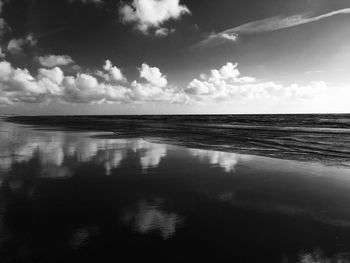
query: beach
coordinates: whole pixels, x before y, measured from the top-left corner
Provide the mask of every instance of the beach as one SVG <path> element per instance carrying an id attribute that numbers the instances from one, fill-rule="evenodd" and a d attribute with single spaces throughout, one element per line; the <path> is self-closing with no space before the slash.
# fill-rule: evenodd
<path id="1" fill-rule="evenodd" d="M 331 124 L 309 124 L 290 129 L 287 120 L 276 128 L 271 125 L 254 122 L 240 124 L 221 120 L 200 120 L 206 117 L 178 117 L 170 116 L 171 122 L 161 117 L 102 117 L 91 116 L 87 117 L 13 117 L 0 121 L 0 179 L 1 183 L 0 224 L 0 259 L 7 262 L 60 262 L 105 261 L 109 260 L 170 262 L 208 260 L 219 262 L 349 262 L 350 226 L 350 172 L 346 160 L 347 152 L 341 153 L 339 137 L 344 145 L 348 136 L 343 115 Z M 310 138 L 309 146 L 314 150 L 309 155 L 303 147 L 286 146 L 280 149 L 266 143 L 256 149 L 246 142 L 255 135 L 266 142 L 287 137 L 299 142 Z M 323 148 L 311 144 L 314 135 L 319 135 L 319 145 L 328 145 Z M 319 147 L 318 156 L 314 151 Z M 224 132 L 227 136 L 217 136 Z M 326 148 L 335 150 L 326 152 Z"/>

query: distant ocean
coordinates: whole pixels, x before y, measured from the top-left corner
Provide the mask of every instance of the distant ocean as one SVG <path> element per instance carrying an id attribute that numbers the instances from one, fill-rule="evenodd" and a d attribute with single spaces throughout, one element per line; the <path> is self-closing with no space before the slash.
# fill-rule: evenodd
<path id="1" fill-rule="evenodd" d="M 315 162 L 321 162 L 328 165 L 350 166 L 350 114 L 307 114 L 305 115 L 183 115 L 139 116 L 20 116 L 12 116 L 5 118 L 9 121 L 23 124 L 36 125 L 66 129 L 81 130 L 106 131 L 106 137 L 141 137 L 149 140 L 183 146 L 265 156 L 286 159 Z"/>

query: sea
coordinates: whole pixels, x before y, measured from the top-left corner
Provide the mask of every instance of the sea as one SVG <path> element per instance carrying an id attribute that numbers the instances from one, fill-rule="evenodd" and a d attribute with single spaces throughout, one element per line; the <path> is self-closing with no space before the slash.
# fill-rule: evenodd
<path id="1" fill-rule="evenodd" d="M 9 116 L 0 118 L 0 262 L 198 262 L 202 261 L 217 262 L 343 263 L 350 261 L 350 114 L 312 114 L 306 115 L 182 115 L 160 116 Z"/>

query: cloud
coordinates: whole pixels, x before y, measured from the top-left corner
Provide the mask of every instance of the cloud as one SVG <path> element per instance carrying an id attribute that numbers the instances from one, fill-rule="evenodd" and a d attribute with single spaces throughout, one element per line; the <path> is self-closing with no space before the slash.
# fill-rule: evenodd
<path id="1" fill-rule="evenodd" d="M 9 28 L 6 22 L 3 18 L 0 18 L 0 38 L 2 38 L 9 29 Z"/>
<path id="2" fill-rule="evenodd" d="M 133 24 L 137 30 L 141 31 L 145 34 L 148 34 L 151 28 L 158 29 L 167 21 L 173 19 L 179 19 L 183 15 L 190 14 L 190 10 L 184 5 L 180 5 L 179 0 L 132 0 L 134 1 L 130 4 L 123 3 L 119 8 L 119 12 L 122 22 L 126 24 Z"/>
<path id="3" fill-rule="evenodd" d="M 60 85 L 61 85 L 64 79 L 64 74 L 62 70 L 58 67 L 56 67 L 52 69 L 45 69 L 43 68 L 39 69 L 39 73 L 37 78 L 38 84 L 44 86 L 50 94 L 57 95 L 58 95 L 62 94 L 63 90 Z"/>
<path id="4" fill-rule="evenodd" d="M 34 46 L 37 44 L 37 40 L 34 36 L 34 35 L 30 33 L 30 34 L 27 35 L 25 39 L 25 43 L 28 45 L 33 47 Z"/>
<path id="5" fill-rule="evenodd" d="M 168 83 L 166 76 L 156 67 L 152 67 L 145 63 L 138 69 L 140 79 L 128 82 L 119 69 L 107 60 L 102 70 L 93 73 L 89 72 L 80 72 L 74 76 L 65 74 L 60 67 L 48 68 L 39 68 L 36 76 L 32 75 L 27 69 L 15 68 L 7 61 L 0 61 L 0 105 L 19 103 L 37 103 L 54 100 L 72 103 L 122 103 L 145 102 L 161 102 L 181 104 L 211 104 L 221 102 L 227 102 L 231 103 L 252 100 L 263 102 L 276 101 L 285 99 L 290 101 L 297 100 L 313 99 L 328 94 L 330 89 L 325 82 L 316 81 L 303 85 L 296 84 L 285 85 L 271 81 L 260 81 L 250 76 L 242 76 L 237 65 L 229 62 L 218 69 L 212 69 L 206 74 L 202 73 L 182 87 L 178 87 Z"/>
<path id="6" fill-rule="evenodd" d="M 239 26 L 220 32 L 216 34 L 211 34 L 210 36 L 199 43 L 200 46 L 221 42 L 225 40 L 230 40 L 234 42 L 237 40 L 239 35 L 245 35 L 261 33 L 269 32 L 297 26 L 309 23 L 315 22 L 337 15 L 346 14 L 350 14 L 350 7 L 345 9 L 338 10 L 317 16 L 310 17 L 310 14 L 300 14 L 289 16 L 276 16 L 243 24 Z"/>
<path id="7" fill-rule="evenodd" d="M 152 101 L 156 100 L 158 101 L 163 100 L 164 96 L 165 95 L 163 91 L 160 87 L 152 86 L 153 85 L 139 83 L 138 81 L 134 81 L 131 83 L 132 91 L 132 99 L 135 101 Z"/>
<path id="8" fill-rule="evenodd" d="M 74 63 L 74 61 L 70 56 L 66 55 L 47 55 L 45 56 L 41 56 L 37 58 L 39 62 L 42 66 L 52 68 L 58 66 L 63 66 L 68 65 Z"/>
<path id="9" fill-rule="evenodd" d="M 21 39 L 11 39 L 8 44 L 7 47 L 7 49 L 10 53 L 15 54 L 21 53 L 23 49 L 24 41 L 24 40 L 20 38 Z"/>
<path id="10" fill-rule="evenodd" d="M 21 54 L 25 46 L 26 47 L 34 47 L 37 43 L 37 41 L 33 34 L 29 34 L 24 38 L 12 39 L 8 42 L 7 49 L 11 54 L 16 55 Z"/>
<path id="11" fill-rule="evenodd" d="M 166 76 L 162 74 L 158 67 L 151 67 L 144 62 L 141 67 L 138 69 L 140 74 L 140 78 L 146 81 L 140 82 L 135 80 L 131 84 L 132 91 L 131 96 L 132 100 L 137 101 L 162 101 L 172 103 L 182 103 L 187 100 L 187 96 L 182 90 L 168 84 Z"/>
<path id="12" fill-rule="evenodd" d="M 240 74 L 239 70 L 237 69 L 237 65 L 229 62 L 219 70 L 215 69 L 212 69 L 209 75 L 203 74 L 199 75 L 201 80 L 195 79 L 190 82 L 185 90 L 186 93 L 195 96 L 207 95 L 216 96 L 227 96 L 228 85 L 232 84 L 237 84 L 245 82 L 253 82 L 256 80 L 253 78 L 239 78 Z"/>
<path id="13" fill-rule="evenodd" d="M 348 9 L 343 9 L 331 12 L 321 15 L 313 17 L 308 17 L 310 16 L 305 14 L 301 14 L 290 16 L 284 17 L 278 16 L 256 21 L 245 24 L 229 30 L 223 31 L 228 33 L 232 32 L 236 32 L 242 34 L 251 34 L 267 32 L 274 31 L 282 29 L 296 26 L 309 23 L 314 22 L 340 14 L 350 14 L 350 8 L 346 8 Z"/>
<path id="14" fill-rule="evenodd" d="M 140 77 L 145 79 L 151 84 L 157 87 L 161 87 L 159 88 L 165 87 L 168 83 L 166 77 L 160 72 L 159 68 L 155 67 L 151 67 L 145 63 L 144 62 L 139 70 L 140 74 Z"/>
<path id="15" fill-rule="evenodd" d="M 110 101 L 121 101 L 127 99 L 129 88 L 117 85 L 111 85 L 104 83 L 99 83 L 95 77 L 85 73 L 78 74 L 75 76 L 65 76 L 62 70 L 58 67 L 51 69 L 46 69 L 42 68 L 38 70 L 38 75 L 34 78 L 27 69 L 13 68 L 11 64 L 5 60 L 0 63 L 0 96 L 7 99 L 10 104 L 18 102 L 41 102 L 53 99 L 59 99 L 65 101 L 79 103 L 85 103 L 96 102 L 105 100 Z"/>
<path id="16" fill-rule="evenodd" d="M 37 103 L 54 99 L 72 103 L 91 103 L 114 102 L 153 101 L 163 101 L 172 102 L 175 100 L 181 100 L 175 88 L 166 86 L 168 85 L 166 78 L 157 67 L 150 67 L 145 63 L 139 68 L 140 76 L 144 81 L 140 82 L 136 80 L 130 83 L 128 82 L 119 69 L 107 60 L 102 70 L 95 73 L 81 72 L 73 76 L 66 76 L 60 67 L 55 67 L 50 69 L 44 68 L 39 68 L 37 76 L 33 76 L 27 69 L 14 68 L 8 61 L 0 61 L 0 97 L 2 97 L 1 104 L 10 104 L 22 102 L 37 102 Z M 102 82 L 97 78 L 103 76 Z"/>
<path id="17" fill-rule="evenodd" d="M 199 79 L 197 78 L 193 79 L 187 86 L 184 91 L 184 92 L 190 96 L 191 100 L 202 102 L 237 101 L 253 99 L 266 100 L 281 99 L 285 98 L 294 99 L 310 99 L 325 94 L 328 88 L 326 82 L 311 82 L 310 84 L 302 86 L 295 84 L 286 86 L 272 81 L 266 82 L 258 82 L 254 77 L 246 76 L 241 76 L 241 74 L 237 67 L 239 65 L 228 62 L 228 63 L 218 70 L 214 69 L 210 71 L 210 74 L 201 74 Z"/>
<path id="18" fill-rule="evenodd" d="M 77 75 L 76 77 L 69 76 L 65 78 L 63 84 L 65 91 L 64 100 L 71 102 L 80 103 L 85 103 L 98 102 L 109 101 L 114 102 L 127 100 L 128 98 L 129 89 L 125 87 L 117 85 L 116 86 L 108 84 L 103 83 L 99 83 L 96 78 L 86 73 L 82 73 Z"/>
<path id="19" fill-rule="evenodd" d="M 12 103 L 17 102 L 40 102 L 45 99 L 45 95 L 48 91 L 46 87 L 39 84 L 34 77 L 30 74 L 28 70 L 26 69 L 13 68 L 11 64 L 5 60 L 0 63 L 0 96 L 8 99 L 8 101 Z"/>
<path id="20" fill-rule="evenodd" d="M 5 56 L 5 52 L 4 54 L 1 47 L 0 48 L 0 59 L 1 59 L 5 58 L 6 54 Z"/>
<path id="21" fill-rule="evenodd" d="M 164 37 L 170 34 L 175 32 L 175 29 L 171 29 L 163 28 L 163 27 L 158 29 L 154 32 L 155 36 L 160 37 Z"/>
<path id="22" fill-rule="evenodd" d="M 229 40 L 233 42 L 237 41 L 238 37 L 238 35 L 234 33 L 222 33 L 221 36 L 222 40 L 223 39 Z"/>
<path id="23" fill-rule="evenodd" d="M 12 29 L 10 29 L 10 28 L 4 19 L 5 18 L 0 17 L 0 40 L 2 40 L 3 36 Z M 9 1 L 4 0 L 0 0 L 0 15 L 2 15 L 3 9 L 4 4 Z"/>
<path id="24" fill-rule="evenodd" d="M 104 72 L 100 71 L 97 71 L 97 75 L 103 78 L 105 81 L 110 82 L 124 82 L 126 81 L 126 77 L 124 76 L 119 68 L 115 66 L 114 67 L 112 63 L 110 60 L 106 60 L 104 65 L 103 68 Z"/>

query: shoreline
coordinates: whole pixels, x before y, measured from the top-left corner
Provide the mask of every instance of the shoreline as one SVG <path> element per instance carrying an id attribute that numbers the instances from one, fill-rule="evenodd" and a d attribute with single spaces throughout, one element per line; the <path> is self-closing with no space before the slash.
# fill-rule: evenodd
<path id="1" fill-rule="evenodd" d="M 154 120 L 113 116 L 99 118 L 91 116 L 55 117 L 57 118 L 38 117 L 13 116 L 3 118 L 4 121 L 18 124 L 27 125 L 45 130 L 83 131 L 90 132 L 104 132 L 112 134 L 99 135 L 99 137 L 107 138 L 127 138 L 136 137 L 155 142 L 184 147 L 259 156 L 287 160 L 346 168 L 350 168 L 350 152 L 341 143 L 342 137 L 347 136 L 350 141 L 350 135 L 347 133 L 337 132 L 341 129 L 336 128 L 331 133 L 314 131 L 306 132 L 297 128 L 292 130 L 286 129 L 279 129 L 272 126 L 262 129 L 252 129 L 252 125 L 248 127 L 226 127 L 225 124 L 185 122 L 179 119 L 177 123 L 169 123 L 165 120 Z M 308 138 L 315 134 L 324 137 L 319 142 L 315 142 Z M 280 142 L 275 138 L 278 136 L 286 140 Z M 341 141 L 340 144 L 334 145 L 334 141 Z"/>

